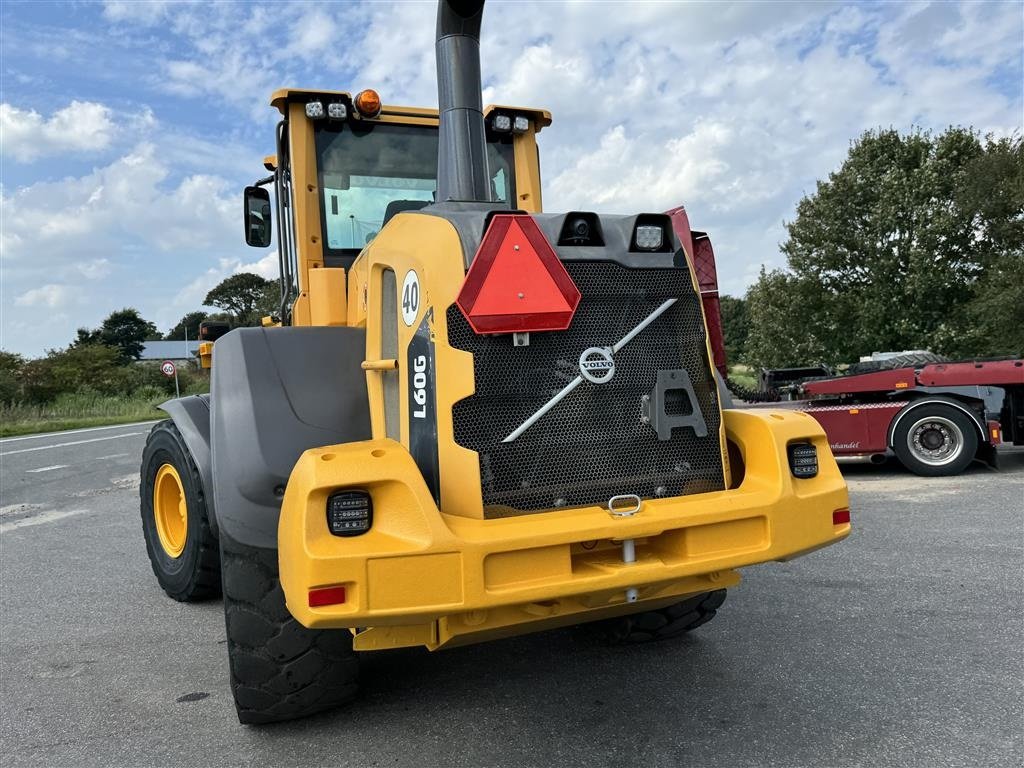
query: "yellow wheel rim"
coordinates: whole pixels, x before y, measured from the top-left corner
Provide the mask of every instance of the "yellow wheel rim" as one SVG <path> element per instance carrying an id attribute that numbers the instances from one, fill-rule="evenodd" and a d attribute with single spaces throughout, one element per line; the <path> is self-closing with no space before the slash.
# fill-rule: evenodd
<path id="1" fill-rule="evenodd" d="M 167 555 L 173 558 L 179 557 L 183 551 L 186 543 L 188 526 L 187 507 L 182 481 L 175 467 L 170 464 L 163 464 L 157 472 L 154 485 L 153 508 L 157 533 L 161 544 Z"/>

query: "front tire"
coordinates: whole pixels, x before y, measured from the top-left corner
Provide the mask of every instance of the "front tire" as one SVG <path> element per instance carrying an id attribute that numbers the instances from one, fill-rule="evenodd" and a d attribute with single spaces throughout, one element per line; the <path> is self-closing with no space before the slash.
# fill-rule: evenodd
<path id="1" fill-rule="evenodd" d="M 585 624 L 581 628 L 605 643 L 614 645 L 650 642 L 676 637 L 699 627 L 712 619 L 726 598 L 726 589 L 699 594 L 667 607 Z"/>
<path id="2" fill-rule="evenodd" d="M 905 467 L 916 474 L 931 477 L 955 475 L 961 473 L 974 459 L 978 446 L 978 434 L 975 426 L 968 416 L 955 407 L 940 403 L 918 406 L 906 413 L 897 425 L 892 438 L 893 451 Z"/>
<path id="3" fill-rule="evenodd" d="M 220 592 L 220 571 L 217 541 L 210 528 L 208 513 L 199 473 L 180 433 L 171 420 L 164 420 L 154 425 L 147 439 L 140 470 L 140 505 L 143 530 L 147 551 L 154 574 L 167 595 L 178 601 L 196 601 L 216 597 Z"/>
<path id="4" fill-rule="evenodd" d="M 296 719 L 339 706 L 355 698 L 358 682 L 358 659 L 352 647 L 352 634 L 347 630 L 310 630 L 298 623 L 288 611 L 279 580 L 276 550 L 245 546 L 221 532 L 221 546 L 224 602 L 231 685 L 239 721 L 244 724 L 263 724 Z"/>

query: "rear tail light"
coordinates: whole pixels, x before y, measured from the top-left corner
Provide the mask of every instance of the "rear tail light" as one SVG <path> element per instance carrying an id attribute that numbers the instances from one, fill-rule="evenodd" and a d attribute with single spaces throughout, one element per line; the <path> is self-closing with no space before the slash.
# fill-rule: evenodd
<path id="1" fill-rule="evenodd" d="M 310 589 L 308 593 L 308 603 L 309 607 L 318 607 L 345 603 L 346 599 L 346 590 L 344 586 L 333 586 L 329 587 Z"/>
<path id="2" fill-rule="evenodd" d="M 329 496 L 327 503 L 327 522 L 330 533 L 336 536 L 347 537 L 359 535 L 367 532 L 372 524 L 372 500 L 369 494 L 363 491 L 345 491 L 335 493 Z"/>
<path id="3" fill-rule="evenodd" d="M 789 445 L 787 449 L 790 469 L 793 476 L 801 479 L 814 478 L 818 472 L 818 465 L 816 449 L 814 445 L 809 443 L 794 443 Z"/>

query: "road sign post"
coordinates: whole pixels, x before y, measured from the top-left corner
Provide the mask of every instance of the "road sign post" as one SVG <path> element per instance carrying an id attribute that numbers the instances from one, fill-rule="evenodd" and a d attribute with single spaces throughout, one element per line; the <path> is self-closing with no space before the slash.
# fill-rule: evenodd
<path id="1" fill-rule="evenodd" d="M 160 369 L 165 376 L 174 378 L 175 384 L 176 398 L 180 398 L 180 392 L 177 371 L 176 367 L 172 361 L 166 360 L 161 365 Z"/>

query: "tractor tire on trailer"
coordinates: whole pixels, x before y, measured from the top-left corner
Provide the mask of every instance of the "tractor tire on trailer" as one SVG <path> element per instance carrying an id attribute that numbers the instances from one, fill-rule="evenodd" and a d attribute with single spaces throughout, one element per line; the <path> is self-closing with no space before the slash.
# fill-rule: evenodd
<path id="1" fill-rule="evenodd" d="M 954 406 L 942 403 L 933 403 L 916 407 L 906 412 L 898 422 L 892 436 L 893 451 L 906 468 L 918 475 L 934 477 L 960 474 L 974 459 L 978 446 L 977 427 L 969 416 Z"/>
<path id="2" fill-rule="evenodd" d="M 696 595 L 680 602 L 663 608 L 599 621 L 581 625 L 580 629 L 606 643 L 613 645 L 649 642 L 675 637 L 695 629 L 711 620 L 726 598 L 727 590 L 723 589 Z"/>
<path id="3" fill-rule="evenodd" d="M 347 630 L 310 630 L 295 621 L 287 609 L 278 574 L 277 550 L 246 546 L 233 540 L 222 531 L 221 546 L 224 603 L 231 684 L 239 721 L 244 724 L 264 724 L 300 718 L 341 705 L 351 700 L 357 692 L 358 660 L 352 645 L 352 633 Z"/>
<path id="4" fill-rule="evenodd" d="M 847 375 L 855 375 L 876 372 L 886 370 L 894 370 L 902 368 L 912 368 L 919 369 L 931 364 L 947 362 L 949 358 L 930 352 L 911 353 L 882 360 L 870 360 L 851 364 L 847 370 Z"/>
<path id="5" fill-rule="evenodd" d="M 143 531 L 148 555 L 156 578 L 167 595 L 178 601 L 196 601 L 215 597 L 220 594 L 221 581 L 217 540 L 211 531 L 206 503 L 198 470 L 179 431 L 171 420 L 164 420 L 154 425 L 147 439 L 140 470 L 140 505 Z"/>

